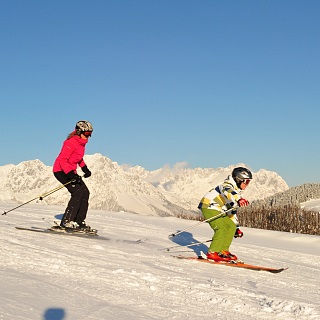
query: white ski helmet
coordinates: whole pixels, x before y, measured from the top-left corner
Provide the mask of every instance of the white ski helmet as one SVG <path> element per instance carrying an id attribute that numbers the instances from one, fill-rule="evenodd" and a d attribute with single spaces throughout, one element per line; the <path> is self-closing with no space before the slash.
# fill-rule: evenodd
<path id="1" fill-rule="evenodd" d="M 90 122 L 85 120 L 80 120 L 82 121 L 78 121 L 76 124 L 75 131 L 76 129 L 77 134 L 81 134 L 83 132 L 91 132 L 93 131 L 93 127 L 91 123 Z"/>

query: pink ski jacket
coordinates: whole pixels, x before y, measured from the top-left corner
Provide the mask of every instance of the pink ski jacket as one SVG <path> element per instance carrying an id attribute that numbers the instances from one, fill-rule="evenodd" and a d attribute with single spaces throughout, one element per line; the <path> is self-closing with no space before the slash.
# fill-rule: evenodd
<path id="1" fill-rule="evenodd" d="M 75 135 L 70 138 L 65 140 L 62 147 L 60 153 L 56 159 L 53 166 L 53 172 L 57 172 L 62 171 L 67 174 L 71 171 L 76 171 L 78 164 L 81 168 L 86 165 L 83 158 L 85 151 L 85 147 L 88 140 L 83 139 L 79 136 Z"/>

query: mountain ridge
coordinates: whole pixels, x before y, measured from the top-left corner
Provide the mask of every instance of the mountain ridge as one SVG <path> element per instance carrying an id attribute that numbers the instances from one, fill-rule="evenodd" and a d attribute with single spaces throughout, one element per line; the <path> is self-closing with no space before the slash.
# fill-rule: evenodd
<path id="1" fill-rule="evenodd" d="M 233 168 L 244 164 L 231 165 L 226 168 L 187 168 L 184 163 L 179 164 L 172 169 L 167 166 L 153 171 L 149 171 L 140 166 L 130 167 L 122 166 L 101 154 L 97 153 L 93 155 L 86 155 L 85 160 L 93 175 L 85 181 L 90 191 L 90 208 L 114 211 L 126 211 L 144 215 L 175 216 L 198 214 L 197 206 L 202 196 L 210 189 L 224 180 L 231 172 Z M 0 201 L 13 200 L 22 204 L 59 186 L 58 182 L 53 175 L 51 166 L 47 166 L 38 159 L 21 162 L 17 165 L 0 166 L 0 177 L 3 182 L 0 187 Z M 261 169 L 257 173 L 253 172 L 254 178 L 250 184 L 250 188 L 242 194 L 251 201 L 264 198 L 289 189 L 288 185 L 277 173 Z M 43 199 L 42 204 L 65 205 L 69 199 L 69 194 L 65 188 Z M 81 175 L 81 169 L 77 172 Z"/>

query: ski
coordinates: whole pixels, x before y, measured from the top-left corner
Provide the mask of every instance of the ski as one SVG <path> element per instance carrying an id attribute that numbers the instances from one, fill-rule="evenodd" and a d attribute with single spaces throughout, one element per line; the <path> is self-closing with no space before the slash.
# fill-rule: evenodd
<path id="1" fill-rule="evenodd" d="M 22 230 L 35 232 L 51 234 L 56 235 L 64 235 L 78 237 L 85 238 L 89 238 L 103 240 L 110 240 L 110 238 L 102 236 L 99 235 L 95 233 L 75 232 L 69 232 L 65 230 L 61 230 L 57 231 L 52 229 L 47 228 L 31 227 L 14 227 L 18 230 Z"/>
<path id="2" fill-rule="evenodd" d="M 102 236 L 99 235 L 95 233 L 75 232 L 70 232 L 63 230 L 59 230 L 59 231 L 47 228 L 35 227 L 36 226 L 28 227 L 20 227 L 16 226 L 15 228 L 18 230 L 22 230 L 41 233 L 57 235 L 64 235 L 77 237 L 84 238 L 88 238 L 100 240 L 108 240 L 116 242 L 120 242 L 132 244 L 139 244 L 144 243 L 147 239 L 130 240 L 124 239 L 112 239 L 108 237 Z"/>
<path id="3" fill-rule="evenodd" d="M 283 271 L 289 269 L 287 268 L 274 268 L 259 266 L 244 263 L 225 262 L 216 262 L 212 260 L 205 259 L 201 256 L 197 257 L 176 256 L 175 256 L 173 256 L 179 259 L 195 260 L 196 261 L 212 264 L 219 265 L 234 267 L 252 270 L 260 271 L 264 271 L 272 273 L 279 273 Z"/>

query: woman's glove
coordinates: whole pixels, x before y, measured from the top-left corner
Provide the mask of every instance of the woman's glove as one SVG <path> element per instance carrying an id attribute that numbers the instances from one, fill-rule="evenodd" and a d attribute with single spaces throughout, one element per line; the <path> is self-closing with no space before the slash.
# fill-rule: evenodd
<path id="1" fill-rule="evenodd" d="M 81 168 L 84 173 L 84 176 L 82 177 L 87 178 L 91 176 L 91 172 L 86 165 Z"/>
<path id="2" fill-rule="evenodd" d="M 74 181 L 75 183 L 80 184 L 81 182 L 81 178 L 78 174 L 73 171 L 71 171 L 66 174 L 67 176 L 70 180 L 70 181 Z"/>

